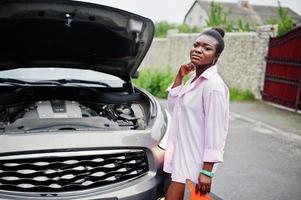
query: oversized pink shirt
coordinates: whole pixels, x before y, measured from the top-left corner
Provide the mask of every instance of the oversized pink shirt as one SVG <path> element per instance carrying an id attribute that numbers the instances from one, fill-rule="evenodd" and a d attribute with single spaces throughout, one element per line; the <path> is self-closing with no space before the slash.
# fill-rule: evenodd
<path id="1" fill-rule="evenodd" d="M 197 183 L 199 173 L 202 168 L 204 162 L 211 162 L 218 163 L 223 162 L 224 147 L 228 130 L 229 112 L 229 93 L 227 87 L 217 72 L 217 66 L 212 66 L 203 72 L 197 79 L 192 82 L 193 77 L 184 84 L 180 85 L 169 90 L 168 99 L 168 109 L 172 115 L 171 126 L 166 145 L 164 164 L 164 171 L 172 174 L 171 178 L 174 181 L 184 183 L 187 178 Z M 214 171 L 218 165 L 214 164 Z"/>

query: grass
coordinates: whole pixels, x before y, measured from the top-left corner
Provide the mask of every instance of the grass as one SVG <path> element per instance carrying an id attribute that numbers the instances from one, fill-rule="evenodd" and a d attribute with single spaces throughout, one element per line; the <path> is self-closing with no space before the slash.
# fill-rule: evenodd
<path id="1" fill-rule="evenodd" d="M 255 100 L 255 97 L 253 93 L 249 90 L 244 90 L 237 88 L 230 88 L 230 101 L 250 101 Z"/>

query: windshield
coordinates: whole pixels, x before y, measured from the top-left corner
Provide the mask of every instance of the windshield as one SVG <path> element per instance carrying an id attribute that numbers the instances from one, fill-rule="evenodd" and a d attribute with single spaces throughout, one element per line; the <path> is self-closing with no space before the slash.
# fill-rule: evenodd
<path id="1" fill-rule="evenodd" d="M 8 70 L 4 71 L 0 71 L 0 78 L 8 78 L 26 81 L 38 81 L 51 80 L 70 79 L 74 79 L 88 81 L 96 81 L 106 83 L 112 87 L 122 87 L 124 81 L 118 77 L 112 75 L 94 71 L 90 70 L 77 69 L 63 68 L 19 68 L 17 69 Z"/>

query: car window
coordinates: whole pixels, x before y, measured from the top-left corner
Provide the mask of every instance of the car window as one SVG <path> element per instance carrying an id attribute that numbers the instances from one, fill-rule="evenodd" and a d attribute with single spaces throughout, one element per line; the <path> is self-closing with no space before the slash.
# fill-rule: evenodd
<path id="1" fill-rule="evenodd" d="M 73 79 L 93 81 L 100 81 L 108 84 L 112 87 L 121 87 L 124 82 L 123 80 L 118 77 L 108 74 L 91 70 L 76 69 L 64 68 L 19 68 L 17 69 L 8 70 L 4 71 L 0 71 L 0 78 L 9 78 L 21 80 L 32 81 L 50 80 L 67 79 Z"/>

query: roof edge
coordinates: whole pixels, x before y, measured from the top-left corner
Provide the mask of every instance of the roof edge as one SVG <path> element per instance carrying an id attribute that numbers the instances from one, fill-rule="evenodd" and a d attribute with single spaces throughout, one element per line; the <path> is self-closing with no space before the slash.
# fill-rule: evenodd
<path id="1" fill-rule="evenodd" d="M 198 1 L 199 0 L 195 0 L 194 2 L 185 15 L 183 22 L 183 25 L 185 23 L 187 16 L 190 12 L 194 6 Z"/>

